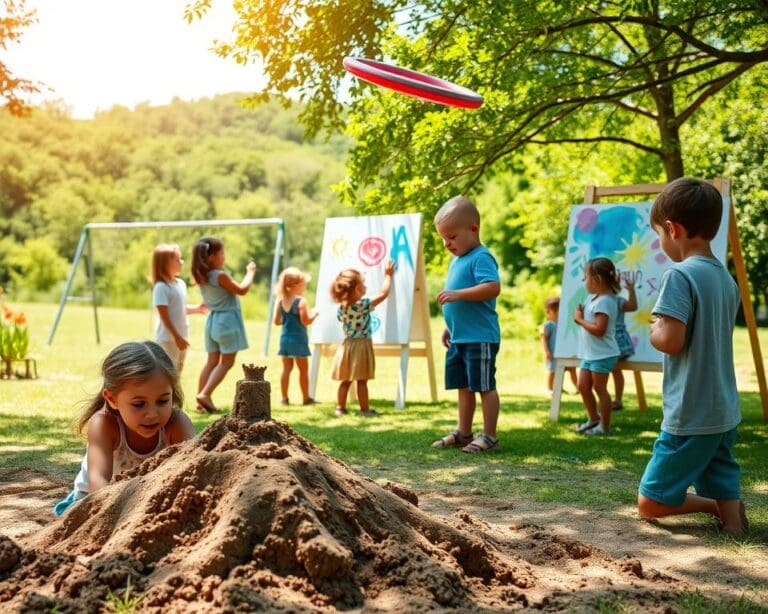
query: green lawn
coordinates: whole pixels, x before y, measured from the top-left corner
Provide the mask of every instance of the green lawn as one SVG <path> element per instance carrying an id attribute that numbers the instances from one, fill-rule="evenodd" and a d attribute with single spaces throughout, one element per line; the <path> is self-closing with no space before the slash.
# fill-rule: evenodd
<path id="1" fill-rule="evenodd" d="M 578 395 L 565 394 L 559 424 L 548 420 L 548 398 L 543 394 L 545 373 L 538 339 L 506 339 L 498 359 L 498 380 L 502 403 L 499 433 L 502 449 L 490 454 L 466 455 L 454 450 L 431 450 L 430 443 L 455 425 L 454 395 L 442 390 L 443 349 L 435 347 L 439 402 L 430 403 L 425 359 L 412 358 L 406 410 L 393 409 L 398 359 L 384 358 L 378 360 L 377 379 L 370 384 L 372 405 L 386 413 L 379 419 L 361 419 L 353 414 L 339 418 L 333 415 L 335 388 L 329 377 L 330 361 L 322 362 L 317 396 L 323 403 L 312 408 L 279 406 L 279 360 L 275 353 L 279 329 L 272 329 L 272 355 L 261 357 L 265 321 L 247 322 L 252 349 L 240 354 L 241 361 L 268 365 L 267 378 L 273 382 L 273 417 L 288 423 L 322 449 L 374 478 L 402 482 L 416 489 L 454 488 L 469 493 L 569 503 L 589 509 L 611 511 L 634 503 L 636 485 L 647 460 L 660 423 L 660 374 L 644 374 L 650 410 L 642 414 L 636 410 L 632 377 L 627 377 L 626 410 L 615 415 L 612 437 L 588 438 L 573 433 L 572 426 L 584 416 Z M 38 360 L 39 380 L 0 380 L 0 470 L 24 465 L 65 476 L 74 476 L 85 445 L 72 429 L 81 401 L 98 391 L 100 362 L 107 351 L 122 340 L 152 338 L 151 313 L 147 311 L 100 309 L 102 345 L 96 345 L 90 307 L 67 306 L 52 347 L 44 347 L 55 312 L 55 305 L 33 304 L 19 306 L 27 312 L 33 337 L 33 351 Z M 743 470 L 742 488 L 753 525 L 748 541 L 757 544 L 768 542 L 768 422 L 763 418 L 746 330 L 736 331 L 737 374 L 740 382 L 743 417 L 736 453 Z M 191 398 L 205 354 L 200 350 L 204 317 L 191 317 L 193 345 L 183 377 L 183 388 Z M 228 410 L 240 372 L 232 373 L 213 396 L 218 405 Z M 198 431 L 217 418 L 190 412 Z M 768 330 L 759 331 L 764 352 L 768 350 Z M 433 339 L 438 340 L 442 322 L 434 320 Z M 296 383 L 291 395 L 298 400 Z"/>

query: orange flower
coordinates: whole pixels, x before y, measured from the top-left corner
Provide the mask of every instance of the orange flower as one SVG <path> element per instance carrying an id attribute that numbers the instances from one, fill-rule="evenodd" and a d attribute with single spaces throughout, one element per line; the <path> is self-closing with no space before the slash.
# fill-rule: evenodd
<path id="1" fill-rule="evenodd" d="M 27 322 L 25 314 L 22 312 L 17 312 L 14 316 L 13 320 L 16 325 L 22 326 L 26 324 Z"/>
<path id="2" fill-rule="evenodd" d="M 13 318 L 14 312 L 9 308 L 5 305 L 2 306 L 4 318 L 8 320 L 10 320 Z"/>

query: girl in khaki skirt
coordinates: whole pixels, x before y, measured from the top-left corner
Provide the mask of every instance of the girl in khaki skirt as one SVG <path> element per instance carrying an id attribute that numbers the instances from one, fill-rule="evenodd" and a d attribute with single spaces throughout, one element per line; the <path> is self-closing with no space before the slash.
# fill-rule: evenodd
<path id="1" fill-rule="evenodd" d="M 384 268 L 385 278 L 379 294 L 373 298 L 364 298 L 366 288 L 363 275 L 355 269 L 346 269 L 337 276 L 331 287 L 331 298 L 338 304 L 337 319 L 342 323 L 345 339 L 337 350 L 333 362 L 332 379 L 340 382 L 337 395 L 336 415 L 347 414 L 346 403 L 349 389 L 353 381 L 357 381 L 357 395 L 360 406 L 359 416 L 376 416 L 381 415 L 376 410 L 370 409 L 369 404 L 367 381 L 375 377 L 375 361 L 371 336 L 371 320 L 370 313 L 389 295 L 395 264 L 390 259 Z"/>

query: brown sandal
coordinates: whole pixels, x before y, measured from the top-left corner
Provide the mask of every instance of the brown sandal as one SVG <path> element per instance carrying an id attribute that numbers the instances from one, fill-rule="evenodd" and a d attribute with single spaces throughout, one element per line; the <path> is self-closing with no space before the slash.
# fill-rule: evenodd
<path id="1" fill-rule="evenodd" d="M 458 429 L 455 429 L 447 435 L 439 439 L 432 443 L 432 448 L 458 447 L 466 445 L 472 441 L 473 437 L 472 433 L 465 435 L 461 434 Z"/>

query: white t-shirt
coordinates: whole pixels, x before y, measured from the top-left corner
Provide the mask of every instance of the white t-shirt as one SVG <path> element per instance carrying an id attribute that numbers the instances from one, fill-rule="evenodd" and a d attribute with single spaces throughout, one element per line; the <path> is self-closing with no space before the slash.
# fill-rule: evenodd
<path id="1" fill-rule="evenodd" d="M 578 358 L 585 360 L 598 360 L 613 357 L 618 357 L 620 353 L 615 336 L 615 327 L 617 316 L 617 304 L 615 296 L 611 294 L 594 295 L 590 293 L 585 301 L 583 315 L 585 321 L 592 323 L 596 322 L 598 313 L 604 314 L 609 318 L 605 334 L 601 337 L 591 334 L 583 327 L 579 327 L 579 345 Z"/>
<path id="2" fill-rule="evenodd" d="M 160 281 L 155 284 L 153 290 L 153 309 L 160 305 L 167 306 L 170 320 L 180 335 L 186 339 L 188 335 L 188 319 L 186 310 L 187 304 L 187 291 L 185 282 L 178 277 L 175 282 L 170 284 Z M 169 342 L 174 340 L 160 318 L 157 316 L 156 338 L 157 342 Z"/>

